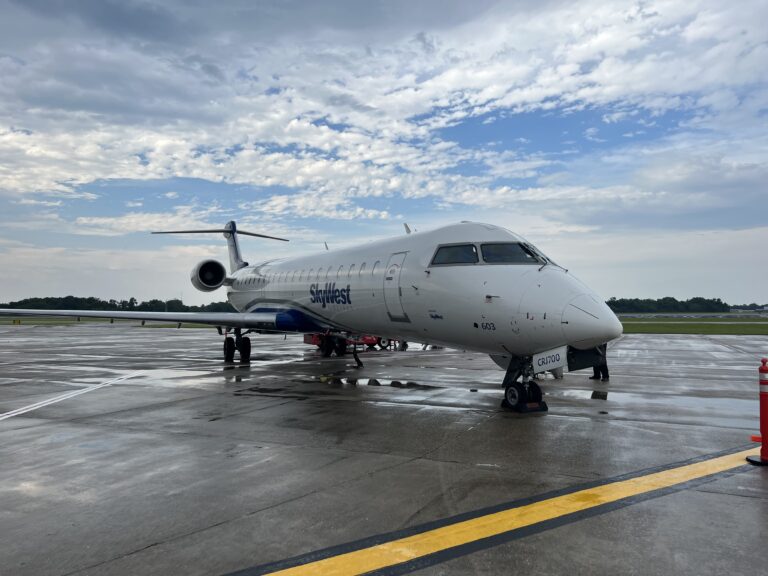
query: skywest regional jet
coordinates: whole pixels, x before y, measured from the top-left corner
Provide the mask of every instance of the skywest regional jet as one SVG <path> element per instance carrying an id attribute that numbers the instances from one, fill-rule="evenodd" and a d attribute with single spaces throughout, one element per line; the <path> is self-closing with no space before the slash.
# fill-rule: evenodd
<path id="1" fill-rule="evenodd" d="M 515 233 L 493 225 L 466 222 L 345 249 L 328 251 L 310 256 L 266 261 L 252 266 L 242 259 L 237 236 L 241 234 L 283 240 L 265 235 L 238 231 L 235 222 L 228 222 L 223 229 L 163 232 L 168 233 L 222 232 L 228 243 L 230 272 L 217 260 L 205 260 L 196 265 L 190 276 L 196 289 L 207 292 L 226 286 L 228 300 L 238 313 L 185 313 L 112 311 L 0 309 L 0 315 L 94 317 L 200 323 L 216 326 L 224 335 L 224 359 L 232 363 L 236 349 L 242 362 L 249 362 L 251 346 L 247 333 L 276 332 L 322 333 L 321 348 L 326 355 L 344 353 L 347 344 L 343 334 L 374 334 L 391 338 L 434 343 L 485 353 L 507 371 L 503 383 L 506 408 L 523 409 L 528 402 L 541 402 L 541 390 L 531 379 L 534 373 L 565 367 L 572 371 L 598 364 L 603 344 L 622 334 L 622 325 L 603 300 L 592 290 Z"/>

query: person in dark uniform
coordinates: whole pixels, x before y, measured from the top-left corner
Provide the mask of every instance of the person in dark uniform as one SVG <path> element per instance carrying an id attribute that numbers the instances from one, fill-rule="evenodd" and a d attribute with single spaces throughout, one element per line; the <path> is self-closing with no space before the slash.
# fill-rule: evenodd
<path id="1" fill-rule="evenodd" d="M 597 347 L 600 354 L 600 360 L 598 365 L 593 366 L 593 376 L 589 379 L 605 381 L 609 381 L 609 373 L 607 363 L 607 343 Z"/>

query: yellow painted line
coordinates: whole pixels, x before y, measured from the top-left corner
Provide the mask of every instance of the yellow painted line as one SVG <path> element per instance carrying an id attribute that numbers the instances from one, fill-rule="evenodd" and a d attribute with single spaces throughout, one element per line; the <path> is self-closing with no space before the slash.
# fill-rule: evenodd
<path id="1" fill-rule="evenodd" d="M 271 573 L 282 576 L 298 576 L 322 574 L 328 576 L 357 575 L 392 566 L 452 548 L 553 519 L 635 496 L 648 493 L 722 472 L 745 465 L 745 456 L 759 454 L 759 448 L 744 451 L 630 479 L 586 489 L 538 502 L 460 522 L 418 534 Z"/>

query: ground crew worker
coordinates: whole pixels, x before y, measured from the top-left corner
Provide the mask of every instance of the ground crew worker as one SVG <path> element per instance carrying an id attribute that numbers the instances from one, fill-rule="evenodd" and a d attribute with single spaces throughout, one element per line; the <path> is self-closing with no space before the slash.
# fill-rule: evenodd
<path id="1" fill-rule="evenodd" d="M 597 347 L 597 349 L 600 354 L 600 359 L 598 364 L 593 367 L 593 376 L 589 378 L 595 380 L 599 379 L 602 381 L 609 381 L 609 373 L 607 363 L 607 343 Z"/>

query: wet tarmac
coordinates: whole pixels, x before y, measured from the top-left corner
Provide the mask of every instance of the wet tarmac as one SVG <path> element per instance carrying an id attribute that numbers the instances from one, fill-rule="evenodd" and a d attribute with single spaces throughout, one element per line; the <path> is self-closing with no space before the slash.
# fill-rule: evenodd
<path id="1" fill-rule="evenodd" d="M 749 437 L 759 429 L 757 367 L 760 356 L 768 354 L 768 336 L 626 335 L 609 348 L 610 382 L 592 382 L 589 370 L 541 380 L 549 413 L 520 415 L 500 409 L 502 372 L 485 356 L 453 350 L 376 351 L 360 354 L 365 367 L 357 368 L 352 357 L 324 359 L 294 336 L 255 336 L 251 365 L 225 365 L 220 359 L 220 341 L 214 331 L 112 325 L 0 326 L 0 573 L 25 575 L 225 574 L 526 498 L 750 446 Z M 618 509 L 581 517 L 508 541 L 407 570 L 422 574 L 761 574 L 768 560 L 768 468 L 745 467 L 654 498 L 630 501 Z"/>

